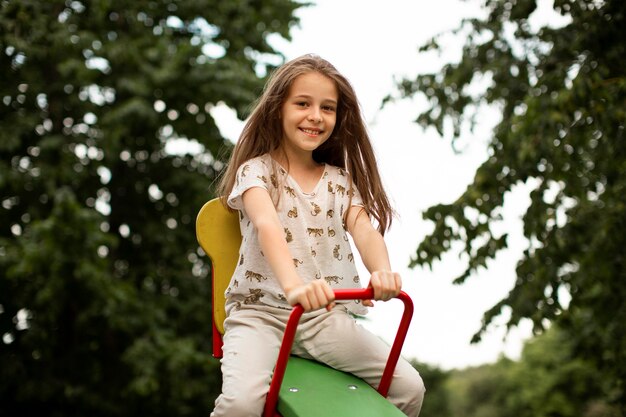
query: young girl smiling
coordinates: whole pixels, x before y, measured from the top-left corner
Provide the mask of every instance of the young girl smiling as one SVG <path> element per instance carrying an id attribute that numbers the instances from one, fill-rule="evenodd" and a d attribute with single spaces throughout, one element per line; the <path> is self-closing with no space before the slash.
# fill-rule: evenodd
<path id="1" fill-rule="evenodd" d="M 375 387 L 380 380 L 390 348 L 376 336 L 356 323 L 353 314 L 364 314 L 372 300 L 335 302 L 333 288 L 357 288 L 361 286 L 347 232 L 349 233 L 370 276 L 368 285 L 373 288 L 375 300 L 390 300 L 402 290 L 401 276 L 392 271 L 383 235 L 390 225 L 393 213 L 379 175 L 374 154 L 355 93 L 349 82 L 328 61 L 313 55 L 305 55 L 283 65 L 273 73 L 245 126 L 220 184 L 220 194 L 225 204 L 239 212 L 242 241 L 239 261 L 226 293 L 226 313 L 222 366 L 223 386 L 212 416 L 261 416 L 281 340 L 292 306 L 300 303 L 304 309 L 292 353 L 356 375 Z M 410 417 L 419 414 L 425 390 L 420 374 L 402 357 L 396 367 L 387 398 Z"/>

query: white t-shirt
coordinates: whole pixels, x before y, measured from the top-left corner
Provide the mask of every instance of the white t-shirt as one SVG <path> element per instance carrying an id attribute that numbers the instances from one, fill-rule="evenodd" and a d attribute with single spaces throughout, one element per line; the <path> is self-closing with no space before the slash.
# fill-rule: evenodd
<path id="1" fill-rule="evenodd" d="M 228 206 L 239 211 L 240 226 L 242 237 L 238 263 L 228 288 L 225 293 L 227 313 L 243 304 L 262 304 L 287 309 L 291 309 L 281 288 L 261 250 L 258 240 L 258 235 L 243 207 L 242 196 L 245 191 L 253 187 L 260 187 L 268 191 L 277 205 L 277 213 L 284 230 L 286 240 L 298 274 L 307 283 L 319 278 L 326 280 L 332 288 L 357 288 L 361 287 L 351 247 L 343 221 L 343 215 L 349 206 L 363 206 L 362 200 L 357 188 L 352 188 L 349 175 L 345 170 L 326 164 L 324 171 L 315 189 L 310 193 L 303 192 L 296 181 L 267 153 L 246 162 L 239 167 L 234 188 L 228 198 Z M 368 310 L 358 301 L 341 301 L 354 314 L 365 314 Z"/>

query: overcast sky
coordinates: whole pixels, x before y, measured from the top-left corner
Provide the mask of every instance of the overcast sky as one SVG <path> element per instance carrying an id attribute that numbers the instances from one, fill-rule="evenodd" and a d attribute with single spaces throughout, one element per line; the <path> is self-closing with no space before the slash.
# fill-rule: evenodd
<path id="1" fill-rule="evenodd" d="M 417 99 L 394 103 L 380 110 L 381 100 L 393 90 L 394 79 L 437 70 L 443 63 L 460 57 L 460 42 L 450 40 L 443 56 L 417 55 L 417 48 L 435 34 L 457 27 L 461 19 L 481 13 L 476 1 L 447 0 L 429 1 L 316 0 L 313 6 L 301 9 L 297 14 L 302 22 L 292 30 L 292 41 L 273 39 L 272 44 L 290 59 L 306 53 L 315 53 L 329 60 L 352 82 L 361 103 L 374 144 L 381 172 L 392 201 L 399 215 L 386 238 L 393 266 L 403 277 L 404 289 L 415 302 L 415 314 L 403 352 L 404 356 L 447 369 L 465 367 L 495 361 L 501 355 L 518 359 L 523 340 L 530 334 L 528 322 L 512 331 L 506 339 L 501 319 L 480 344 L 470 345 L 471 336 L 479 329 L 483 313 L 511 291 L 515 278 L 515 266 L 526 243 L 522 235 L 521 217 L 529 204 L 523 185 L 505 197 L 504 221 L 498 226 L 509 233 L 509 248 L 462 285 L 453 285 L 452 280 L 463 272 L 465 264 L 454 251 L 432 269 L 409 269 L 407 265 L 419 242 L 432 228 L 420 215 L 430 205 L 453 202 L 472 181 L 475 170 L 487 157 L 486 146 L 491 128 L 498 120 L 497 110 L 485 110 L 477 130 L 460 141 L 461 154 L 454 154 L 449 140 L 441 138 L 432 130 L 424 131 L 413 122 L 423 104 Z M 392 340 L 401 308 L 398 300 L 387 303 L 378 303 L 368 316 L 365 326 L 388 341 Z M 220 128 L 225 136 L 236 140 L 242 126 L 232 114 L 218 110 L 214 113 L 220 118 Z M 554 17 L 545 12 L 553 2 L 545 0 L 534 20 L 538 23 Z"/>

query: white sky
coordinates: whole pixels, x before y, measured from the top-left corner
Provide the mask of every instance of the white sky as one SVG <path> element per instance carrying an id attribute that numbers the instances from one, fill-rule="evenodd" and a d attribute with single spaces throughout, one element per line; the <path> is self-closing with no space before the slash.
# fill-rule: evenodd
<path id="1" fill-rule="evenodd" d="M 480 326 L 483 313 L 509 292 L 515 280 L 515 266 L 526 243 L 522 235 L 521 217 L 529 203 L 522 186 L 505 198 L 504 221 L 498 226 L 508 232 L 510 249 L 503 252 L 483 270 L 469 278 L 464 285 L 453 285 L 451 281 L 465 269 L 456 252 L 448 255 L 431 270 L 408 269 L 407 265 L 419 242 L 432 228 L 421 216 L 422 211 L 434 204 L 453 202 L 472 180 L 475 170 L 487 158 L 486 147 L 491 127 L 499 117 L 495 111 L 485 111 L 478 129 L 461 140 L 463 154 L 454 154 L 449 141 L 438 137 L 434 130 L 424 131 L 414 123 L 419 107 L 417 100 L 396 103 L 379 110 L 381 100 L 393 90 L 394 78 L 437 70 L 442 61 L 459 59 L 460 45 L 451 41 L 442 58 L 417 54 L 417 48 L 435 34 L 457 27 L 460 19 L 479 13 L 476 1 L 447 0 L 429 1 L 317 0 L 315 5 L 300 10 L 301 25 L 292 30 L 292 42 L 274 39 L 273 45 L 290 59 L 306 53 L 316 53 L 333 63 L 352 83 L 360 99 L 375 147 L 382 175 L 393 203 L 400 216 L 386 237 L 393 267 L 403 275 L 404 289 L 415 302 L 415 313 L 403 352 L 404 356 L 447 369 L 465 367 L 495 361 L 501 355 L 518 359 L 523 340 L 531 333 L 527 322 L 506 337 L 502 319 L 478 345 L 469 345 L 470 338 Z M 389 342 L 393 339 L 401 309 L 400 301 L 377 304 L 363 324 Z M 234 140 L 238 137 L 241 125 L 230 112 L 217 108 L 214 113 L 224 135 Z M 542 2 L 540 9 L 550 11 L 550 0 Z M 536 21 L 546 22 L 546 13 L 537 13 Z"/>

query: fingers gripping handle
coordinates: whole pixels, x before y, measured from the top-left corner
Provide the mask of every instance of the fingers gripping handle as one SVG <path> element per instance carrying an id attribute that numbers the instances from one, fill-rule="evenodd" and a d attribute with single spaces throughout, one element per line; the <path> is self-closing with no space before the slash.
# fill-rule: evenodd
<path id="1" fill-rule="evenodd" d="M 274 417 L 276 414 L 276 406 L 280 389 L 284 376 L 299 321 L 304 310 L 299 304 L 294 307 L 287 323 L 281 346 L 267 398 L 264 411 L 264 417 Z M 411 298 L 402 290 L 396 298 L 400 299 L 404 304 L 404 310 L 395 339 L 391 348 L 389 356 L 377 391 L 382 395 L 386 397 L 390 386 L 392 377 L 404 343 L 413 314 L 414 307 Z M 374 299 L 374 292 L 372 288 L 365 288 L 361 289 L 342 289 L 334 290 L 336 300 L 369 299 Z"/>

